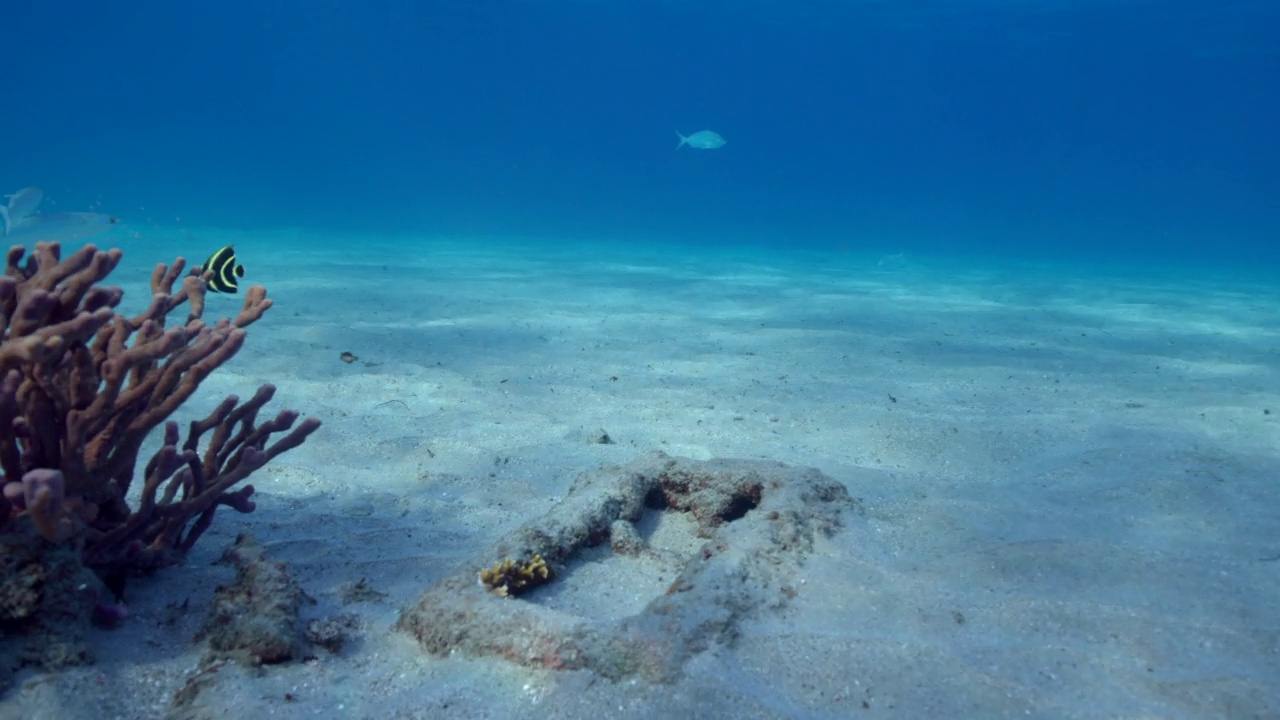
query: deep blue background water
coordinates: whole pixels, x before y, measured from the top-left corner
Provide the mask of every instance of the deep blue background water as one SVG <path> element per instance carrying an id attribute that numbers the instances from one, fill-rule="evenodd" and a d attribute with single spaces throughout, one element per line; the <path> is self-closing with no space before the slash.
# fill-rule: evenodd
<path id="1" fill-rule="evenodd" d="M 6 5 L 2 50 L 7 81 L 0 126 L 6 140 L 0 174 L 5 191 L 40 184 L 60 210 L 88 209 L 95 202 L 128 220 L 253 227 L 293 226 L 397 232 L 503 234 L 643 241 L 650 236 L 706 244 L 756 242 L 896 250 L 1177 258 L 1280 258 L 1280 3 L 1255 1 L 1190 2 L 961 0 L 734 2 L 291 0 L 76 2 L 52 0 Z M 706 128 L 722 133 L 729 145 L 717 151 L 676 150 L 676 134 Z"/>

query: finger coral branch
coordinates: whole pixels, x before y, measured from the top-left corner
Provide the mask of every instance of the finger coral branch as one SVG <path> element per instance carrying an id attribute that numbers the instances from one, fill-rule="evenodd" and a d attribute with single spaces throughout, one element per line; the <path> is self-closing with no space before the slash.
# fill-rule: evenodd
<path id="1" fill-rule="evenodd" d="M 248 288 L 242 310 L 233 323 L 237 327 L 244 328 L 260 319 L 265 312 L 273 305 L 273 301 L 266 297 L 266 287 L 259 285 L 255 285 Z"/>
<path id="2" fill-rule="evenodd" d="M 320 424 L 287 409 L 260 423 L 257 415 L 274 395 L 275 386 L 265 385 L 244 404 L 232 395 L 204 419 L 191 423 L 185 441 L 171 417 L 211 373 L 235 356 L 247 339 L 244 328 L 261 319 L 272 303 L 262 286 L 251 287 L 236 318 L 205 324 L 206 282 L 179 257 L 172 265 L 158 264 L 150 277 L 151 301 L 141 313 L 130 318 L 115 311 L 124 296 L 119 288 L 100 285 L 122 260 L 119 250 L 100 251 L 90 244 L 64 258 L 58 243 L 39 243 L 29 252 L 19 245 L 9 249 L 0 283 L 0 473 L 0 533 L 13 517 L 28 515 L 41 537 L 54 543 L 77 537 L 86 564 L 96 568 L 155 568 L 174 562 L 187 552 L 211 523 L 218 506 L 252 512 L 252 486 L 236 487 L 276 456 L 301 444 Z M 142 488 L 132 488 L 141 447 L 151 432 L 163 426 L 163 445 L 142 469 Z M 184 320 L 169 327 L 170 316 L 183 304 L 189 309 Z M 136 508 L 129 505 L 130 489 L 137 490 Z"/>
<path id="3" fill-rule="evenodd" d="M 22 480 L 25 507 L 31 516 L 37 530 L 45 540 L 57 543 L 67 539 L 75 532 L 74 521 L 66 512 L 65 487 L 62 473 L 56 470 L 39 469 L 26 472 Z"/>

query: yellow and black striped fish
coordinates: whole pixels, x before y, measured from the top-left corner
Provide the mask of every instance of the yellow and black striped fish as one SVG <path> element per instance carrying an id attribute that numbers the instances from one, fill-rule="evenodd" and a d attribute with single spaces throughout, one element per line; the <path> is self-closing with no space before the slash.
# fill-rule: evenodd
<path id="1" fill-rule="evenodd" d="M 208 289 L 213 292 L 234 294 L 238 292 L 238 279 L 244 276 L 245 271 L 243 266 L 238 264 L 233 246 L 229 245 L 214 252 L 201 267 L 201 274 L 206 281 Z"/>

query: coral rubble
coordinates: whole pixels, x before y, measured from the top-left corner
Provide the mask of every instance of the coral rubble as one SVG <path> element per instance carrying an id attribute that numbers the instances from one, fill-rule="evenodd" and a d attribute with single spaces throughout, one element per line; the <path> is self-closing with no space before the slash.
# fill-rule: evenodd
<path id="1" fill-rule="evenodd" d="M 261 547 L 249 536 L 240 535 L 224 555 L 224 559 L 233 563 L 237 571 L 235 580 L 229 585 L 218 588 L 208 620 L 201 634 L 207 639 L 211 657 L 238 659 L 252 665 L 280 663 L 293 658 L 301 640 L 299 614 L 303 592 L 282 563 L 266 561 Z"/>

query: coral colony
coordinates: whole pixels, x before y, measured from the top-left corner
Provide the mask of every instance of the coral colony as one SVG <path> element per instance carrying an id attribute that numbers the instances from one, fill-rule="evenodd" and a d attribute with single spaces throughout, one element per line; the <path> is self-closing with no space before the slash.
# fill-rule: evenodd
<path id="1" fill-rule="evenodd" d="M 133 318 L 115 312 L 124 295 L 120 288 L 100 285 L 118 264 L 123 253 L 87 246 L 63 259 L 58 243 L 38 243 L 29 257 L 24 246 L 11 247 L 0 286 L 0 466 L 4 489 L 0 501 L 0 678 L 24 663 L 51 667 L 89 660 L 83 629 L 91 619 L 107 623 L 124 615 L 108 589 L 129 573 L 154 570 L 179 562 L 210 525 L 219 506 L 252 512 L 254 486 L 240 484 L 278 455 L 303 443 L 321 422 L 286 409 L 263 421 L 258 416 L 276 388 L 265 384 L 247 401 L 228 396 L 208 417 L 190 423 L 185 436 L 170 418 L 196 391 L 202 381 L 236 354 L 246 339 L 246 329 L 273 305 L 263 286 L 250 287 L 238 316 L 205 323 L 206 280 L 195 271 L 184 276 L 184 260 L 158 265 L 151 277 L 152 302 Z M 140 467 L 139 452 L 148 435 L 160 428 L 163 446 Z M 185 305 L 186 317 L 179 323 L 170 317 Z"/>
<path id="2" fill-rule="evenodd" d="M 513 597 L 527 590 L 550 581 L 553 573 L 541 556 L 535 553 L 530 560 L 518 562 L 510 559 L 495 563 L 491 569 L 482 569 L 479 574 L 479 581 L 494 594 L 504 597 Z"/>

